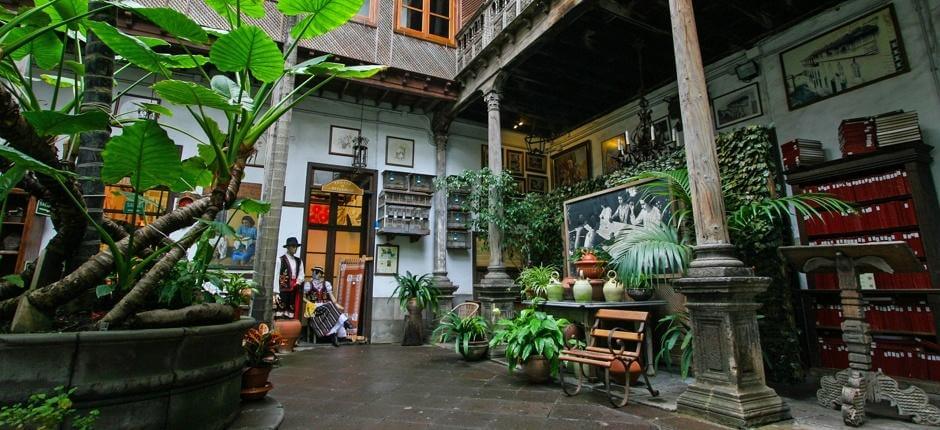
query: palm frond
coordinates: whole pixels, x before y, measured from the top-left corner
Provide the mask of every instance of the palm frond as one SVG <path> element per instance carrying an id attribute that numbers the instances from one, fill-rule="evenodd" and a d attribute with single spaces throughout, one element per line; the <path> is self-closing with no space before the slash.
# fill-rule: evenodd
<path id="1" fill-rule="evenodd" d="M 611 265 L 615 267 L 620 279 L 627 279 L 637 274 L 646 275 L 652 275 L 682 272 L 687 267 L 691 257 L 691 247 L 681 239 L 677 230 L 674 226 L 665 223 L 640 226 L 626 225 L 616 236 L 613 243 L 608 250 L 612 257 Z"/>
<path id="2" fill-rule="evenodd" d="M 742 206 L 728 215 L 728 224 L 730 229 L 739 231 L 744 230 L 757 218 L 766 218 L 769 222 L 774 223 L 787 217 L 790 213 L 790 206 L 794 209 L 797 216 L 803 217 L 816 218 L 822 222 L 826 221 L 821 214 L 825 212 L 844 213 L 854 212 L 854 206 L 829 194 L 817 193 L 805 193 L 771 199 L 767 198 Z"/>
<path id="3" fill-rule="evenodd" d="M 670 224 L 682 225 L 687 219 L 691 219 L 691 189 L 690 180 L 686 169 L 677 169 L 664 171 L 645 171 L 630 177 L 628 181 L 650 180 L 651 181 L 640 186 L 644 199 L 649 196 L 666 198 L 668 203 L 666 208 L 671 214 Z"/>

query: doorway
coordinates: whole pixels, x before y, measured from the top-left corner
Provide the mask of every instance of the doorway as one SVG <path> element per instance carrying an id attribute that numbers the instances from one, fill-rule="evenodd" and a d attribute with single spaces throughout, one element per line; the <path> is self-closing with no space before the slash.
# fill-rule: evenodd
<path id="1" fill-rule="evenodd" d="M 332 284 L 335 292 L 340 286 L 340 276 L 344 266 L 366 257 L 359 302 L 359 309 L 345 309 L 351 317 L 358 312 L 358 333 L 370 339 L 371 331 L 371 307 L 372 292 L 371 265 L 375 236 L 373 227 L 375 216 L 375 192 L 377 176 L 375 170 L 357 169 L 313 163 L 308 163 L 307 175 L 306 212 L 304 218 L 304 232 L 302 240 L 305 274 L 311 276 L 313 267 L 323 267 L 325 280 Z M 361 194 L 347 190 L 324 189 L 324 186 L 338 180 L 348 180 L 362 190 Z"/>

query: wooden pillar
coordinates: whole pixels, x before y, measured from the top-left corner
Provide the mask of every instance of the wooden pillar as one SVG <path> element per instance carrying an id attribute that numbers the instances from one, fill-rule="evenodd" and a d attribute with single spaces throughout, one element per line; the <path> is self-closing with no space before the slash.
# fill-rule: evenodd
<path id="1" fill-rule="evenodd" d="M 433 204 L 435 221 L 433 227 L 434 249 L 433 277 L 434 283 L 439 292 L 439 307 L 441 311 L 449 311 L 454 306 L 453 295 L 457 288 L 448 278 L 447 263 L 447 193 L 446 189 L 442 188 L 435 191 Z M 448 140 L 448 132 L 451 119 L 442 111 L 435 114 L 434 123 L 434 142 L 436 149 L 436 177 L 441 178 L 446 177 L 446 151 Z"/>
<path id="2" fill-rule="evenodd" d="M 692 322 L 694 356 L 693 365 L 695 380 L 677 400 L 679 411 L 734 427 L 747 428 L 790 418 L 789 408 L 775 392 L 766 386 L 756 313 L 760 306 L 754 296 L 767 289 L 770 278 L 758 277 L 737 258 L 729 239 L 719 172 L 714 130 L 692 4 L 692 0 L 669 0 L 684 138 L 697 243 L 694 249 L 694 258 L 685 277 L 675 282 L 675 289 L 685 295 Z"/>

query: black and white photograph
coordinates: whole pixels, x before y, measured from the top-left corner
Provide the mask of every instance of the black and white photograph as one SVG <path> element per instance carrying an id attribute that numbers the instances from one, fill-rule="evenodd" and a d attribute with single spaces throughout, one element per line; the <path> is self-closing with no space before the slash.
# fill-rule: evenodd
<path id="1" fill-rule="evenodd" d="M 361 130 L 337 126 L 331 126 L 330 131 L 330 140 L 329 153 L 335 155 L 354 157 L 354 139 L 359 136 Z"/>
<path id="2" fill-rule="evenodd" d="M 641 185 L 649 181 L 638 181 L 573 199 L 564 202 L 565 238 L 566 257 L 568 261 L 566 269 L 569 277 L 576 272 L 570 258 L 578 248 L 606 249 L 613 241 L 615 235 L 627 225 L 638 226 L 663 223 L 669 221 L 668 198 L 644 193 Z"/>
<path id="3" fill-rule="evenodd" d="M 716 128 L 722 128 L 762 115 L 762 107 L 760 97 L 760 93 L 758 85 L 754 83 L 714 98 L 712 102 L 716 124 Z"/>

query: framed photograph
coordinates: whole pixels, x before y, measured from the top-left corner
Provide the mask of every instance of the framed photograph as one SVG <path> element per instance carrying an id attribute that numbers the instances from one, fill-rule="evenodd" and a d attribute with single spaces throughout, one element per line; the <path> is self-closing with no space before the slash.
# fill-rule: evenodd
<path id="1" fill-rule="evenodd" d="M 481 162 L 480 168 L 487 168 L 488 166 L 488 145 L 481 145 L 481 154 L 480 158 Z"/>
<path id="2" fill-rule="evenodd" d="M 585 141 L 552 156 L 552 187 L 570 186 L 590 178 L 592 170 L 590 141 Z"/>
<path id="3" fill-rule="evenodd" d="M 227 223 L 235 232 L 235 237 L 222 237 L 217 243 L 214 238 L 212 242 L 215 246 L 211 265 L 228 269 L 239 270 L 251 269 L 256 251 L 256 245 L 258 238 L 258 216 L 240 211 L 229 209 L 219 215 L 218 220 Z M 258 183 L 242 183 L 237 194 L 237 198 L 249 198 L 260 199 L 262 186 Z"/>
<path id="4" fill-rule="evenodd" d="M 548 178 L 544 176 L 532 175 L 528 175 L 526 178 L 526 187 L 528 192 L 539 193 L 548 193 Z"/>
<path id="5" fill-rule="evenodd" d="M 712 101 L 713 110 L 717 128 L 720 129 L 762 115 L 762 109 L 759 88 L 757 82 L 714 98 Z"/>
<path id="6" fill-rule="evenodd" d="M 653 137 L 657 145 L 670 145 L 675 143 L 675 135 L 672 128 L 670 119 L 667 115 L 653 122 L 654 136 Z"/>
<path id="7" fill-rule="evenodd" d="M 331 126 L 330 131 L 330 139 L 329 154 L 353 157 L 354 155 L 354 139 L 360 135 L 360 131 L 361 130 L 337 126 Z"/>
<path id="8" fill-rule="evenodd" d="M 547 174 L 547 158 L 545 155 L 541 154 L 525 153 L 525 168 L 526 172 L 543 174 Z"/>
<path id="9" fill-rule="evenodd" d="M 893 4 L 872 13 L 843 25 L 781 53 L 780 58 L 782 72 L 785 83 L 788 107 L 792 110 L 910 71 Z"/>
<path id="10" fill-rule="evenodd" d="M 377 244 L 375 275 L 391 276 L 398 274 L 399 264 L 399 246 L 392 244 Z"/>
<path id="11" fill-rule="evenodd" d="M 510 149 L 505 149 L 504 167 L 511 175 L 520 175 L 524 174 L 524 152 Z"/>
<path id="12" fill-rule="evenodd" d="M 620 161 L 614 158 L 618 156 L 621 147 L 626 148 L 626 133 L 621 133 L 606 140 L 601 143 L 601 149 L 603 157 L 602 163 L 603 169 L 603 174 L 608 174 L 621 168 Z"/>
<path id="13" fill-rule="evenodd" d="M 414 140 L 388 136 L 386 147 L 386 164 L 389 165 L 407 167 L 411 168 L 414 167 L 414 148 L 415 144 Z"/>
<path id="14" fill-rule="evenodd" d="M 643 192 L 642 185 L 652 180 L 643 180 L 611 188 L 564 202 L 564 238 L 566 257 L 566 275 L 570 276 L 577 275 L 574 265 L 570 258 L 578 248 L 607 249 L 613 241 L 615 235 L 627 226 L 637 227 L 667 222 L 670 216 L 668 198 Z"/>

